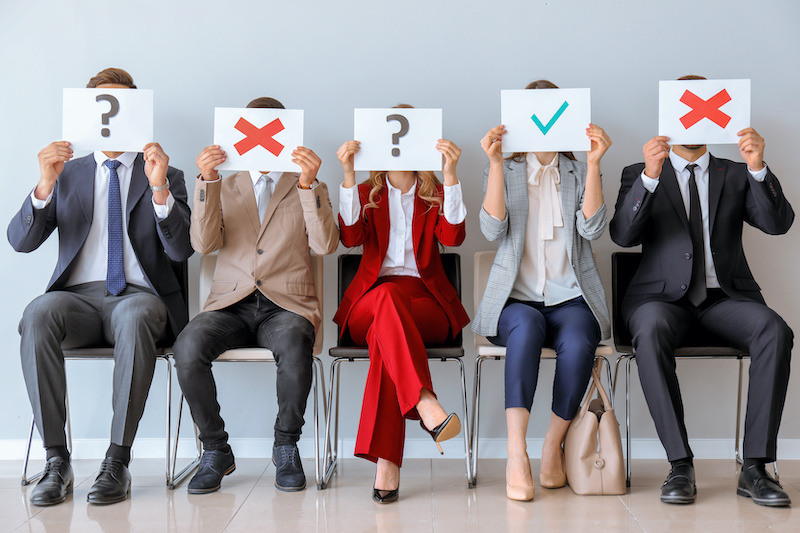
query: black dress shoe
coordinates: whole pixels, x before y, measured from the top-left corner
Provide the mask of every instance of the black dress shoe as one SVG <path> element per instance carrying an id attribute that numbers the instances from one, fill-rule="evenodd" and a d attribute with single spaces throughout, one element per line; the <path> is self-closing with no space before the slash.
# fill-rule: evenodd
<path id="1" fill-rule="evenodd" d="M 679 464 L 672 467 L 661 489 L 661 501 L 665 503 L 676 504 L 689 504 L 694 503 L 696 494 L 695 473 L 693 466 L 690 464 Z"/>
<path id="2" fill-rule="evenodd" d="M 296 444 L 277 446 L 273 447 L 272 461 L 276 468 L 275 487 L 282 491 L 290 492 L 301 491 L 306 487 L 306 480 L 299 454 Z"/>
<path id="3" fill-rule="evenodd" d="M 751 497 L 756 504 L 767 506 L 779 507 L 791 505 L 791 501 L 787 493 L 783 490 L 781 485 L 768 474 L 763 464 L 755 464 L 741 470 L 738 482 L 737 494 L 744 497 Z"/>
<path id="4" fill-rule="evenodd" d="M 53 457 L 47 461 L 41 479 L 31 493 L 30 498 L 31 503 L 38 506 L 47 506 L 57 504 L 63 502 L 66 498 L 68 494 L 72 492 L 74 479 L 70 463 L 66 460 L 60 457 Z"/>
<path id="5" fill-rule="evenodd" d="M 128 468 L 121 460 L 112 458 L 105 458 L 101 464 L 100 471 L 87 496 L 87 502 L 94 504 L 108 504 L 120 502 L 126 499 L 130 492 L 131 482 L 131 476 Z"/>
<path id="6" fill-rule="evenodd" d="M 235 470 L 235 465 L 234 456 L 231 449 L 227 452 L 219 450 L 205 450 L 201 458 L 197 473 L 193 476 L 188 486 L 188 494 L 203 494 L 217 491 L 221 485 L 222 478 Z"/>
<path id="7" fill-rule="evenodd" d="M 461 424 L 459 418 L 455 413 L 451 413 L 443 422 L 431 430 L 428 429 L 424 424 L 422 420 L 420 420 L 420 425 L 433 439 L 441 455 L 443 453 L 440 443 L 456 436 L 461 430 Z"/>

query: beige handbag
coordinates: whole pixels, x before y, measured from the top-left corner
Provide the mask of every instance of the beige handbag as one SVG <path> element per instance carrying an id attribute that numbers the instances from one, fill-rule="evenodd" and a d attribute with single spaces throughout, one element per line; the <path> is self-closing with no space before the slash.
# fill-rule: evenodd
<path id="1" fill-rule="evenodd" d="M 625 472 L 619 426 L 608 396 L 601 382 L 600 375 L 603 359 L 597 359 L 592 371 L 592 382 L 584 403 L 571 423 L 565 441 L 565 465 L 568 484 L 577 495 L 620 495 L 626 492 Z M 599 397 L 593 398 L 596 389 Z"/>

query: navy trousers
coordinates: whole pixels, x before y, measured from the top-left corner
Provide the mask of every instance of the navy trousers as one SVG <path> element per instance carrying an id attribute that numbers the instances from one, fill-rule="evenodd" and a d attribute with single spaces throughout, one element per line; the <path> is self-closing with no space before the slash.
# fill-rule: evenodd
<path id="1" fill-rule="evenodd" d="M 591 375 L 595 351 L 601 334 L 598 324 L 582 296 L 553 306 L 546 306 L 542 303 L 509 299 L 499 318 L 498 335 L 488 339 L 493 343 L 507 348 L 505 366 L 505 409 L 523 407 L 530 411 L 537 384 L 541 351 L 544 346 L 552 346 L 557 354 L 553 391 L 552 408 L 553 413 L 565 420 L 571 420 L 577 411 Z"/>

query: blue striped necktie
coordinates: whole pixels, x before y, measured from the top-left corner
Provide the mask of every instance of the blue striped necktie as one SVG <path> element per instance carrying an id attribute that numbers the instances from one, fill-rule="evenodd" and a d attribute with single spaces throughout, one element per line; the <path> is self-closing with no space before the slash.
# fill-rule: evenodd
<path id="1" fill-rule="evenodd" d="M 115 160 L 107 160 L 103 163 L 110 170 L 110 179 L 108 197 L 108 254 L 106 287 L 109 293 L 116 296 L 126 289 L 126 281 L 124 269 L 123 248 L 123 235 L 122 212 L 119 177 L 117 172 L 120 162 Z"/>

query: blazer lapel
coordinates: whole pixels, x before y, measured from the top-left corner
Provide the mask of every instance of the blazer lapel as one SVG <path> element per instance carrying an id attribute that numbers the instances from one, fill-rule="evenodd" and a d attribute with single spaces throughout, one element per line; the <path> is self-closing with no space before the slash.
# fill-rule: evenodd
<path id="1" fill-rule="evenodd" d="M 560 187 L 560 193 L 562 208 L 562 215 L 564 227 L 565 245 L 570 263 L 572 259 L 573 238 L 575 221 L 575 213 L 579 206 L 577 204 L 579 194 L 576 194 L 576 189 L 577 179 L 572 161 L 564 155 L 559 152 L 559 169 L 561 186 Z"/>
<path id="2" fill-rule="evenodd" d="M 429 207 L 419 195 L 418 193 L 419 183 L 417 186 L 417 190 L 414 196 L 414 209 L 412 221 L 412 239 L 415 252 L 415 257 L 418 257 L 418 252 L 421 241 Z M 430 209 L 436 211 L 438 217 L 438 209 L 435 205 L 430 207 Z"/>
<path id="3" fill-rule="evenodd" d="M 259 227 L 259 237 L 260 239 L 278 205 L 297 184 L 298 179 L 293 173 L 283 173 L 279 179 L 271 196 L 265 213 L 263 222 Z"/>
<path id="4" fill-rule="evenodd" d="M 84 172 L 86 175 L 86 179 L 79 180 L 76 186 L 77 194 L 84 216 L 90 225 L 93 218 L 94 191 L 95 185 L 96 163 L 93 154 L 85 157 L 81 163 L 84 167 Z"/>
<path id="5" fill-rule="evenodd" d="M 663 187 L 685 229 L 689 231 L 689 223 L 676 175 L 669 159 L 666 159 L 663 165 L 661 175 L 659 179 L 660 184 L 659 187 Z"/>
<path id="6" fill-rule="evenodd" d="M 721 162 L 712 156 L 710 156 L 709 163 L 709 199 L 709 233 L 713 232 L 715 218 L 725 180 L 725 175 L 723 166 Z"/>
<path id="7" fill-rule="evenodd" d="M 517 259 L 522 257 L 527 227 L 527 220 L 529 213 L 529 208 L 527 174 L 527 163 L 510 160 L 508 165 L 509 173 L 506 188 L 507 195 L 506 200 L 508 207 L 507 218 L 510 214 L 519 215 L 519 219 L 515 221 L 509 217 L 510 230 L 511 240 Z M 520 231 L 513 231 L 518 227 Z"/>
<path id="8" fill-rule="evenodd" d="M 138 154 L 135 159 L 133 164 L 126 206 L 126 220 L 130 222 L 130 214 L 135 206 L 140 201 L 148 187 L 149 183 L 144 171 L 144 162 L 142 154 Z"/>
<path id="9" fill-rule="evenodd" d="M 378 241 L 379 249 L 380 264 L 382 264 L 388 249 L 391 222 L 390 215 L 390 208 L 388 194 L 388 185 L 384 181 L 384 185 L 377 195 L 376 202 L 379 208 L 370 208 L 365 210 L 367 216 L 375 217 L 374 222 Z M 385 181 L 389 178 L 384 178 Z"/>
<path id="10" fill-rule="evenodd" d="M 249 172 L 242 171 L 232 177 L 235 181 L 241 197 L 241 203 L 247 213 L 256 234 L 258 234 L 260 229 L 261 224 L 258 215 L 258 210 L 251 178 Z"/>

